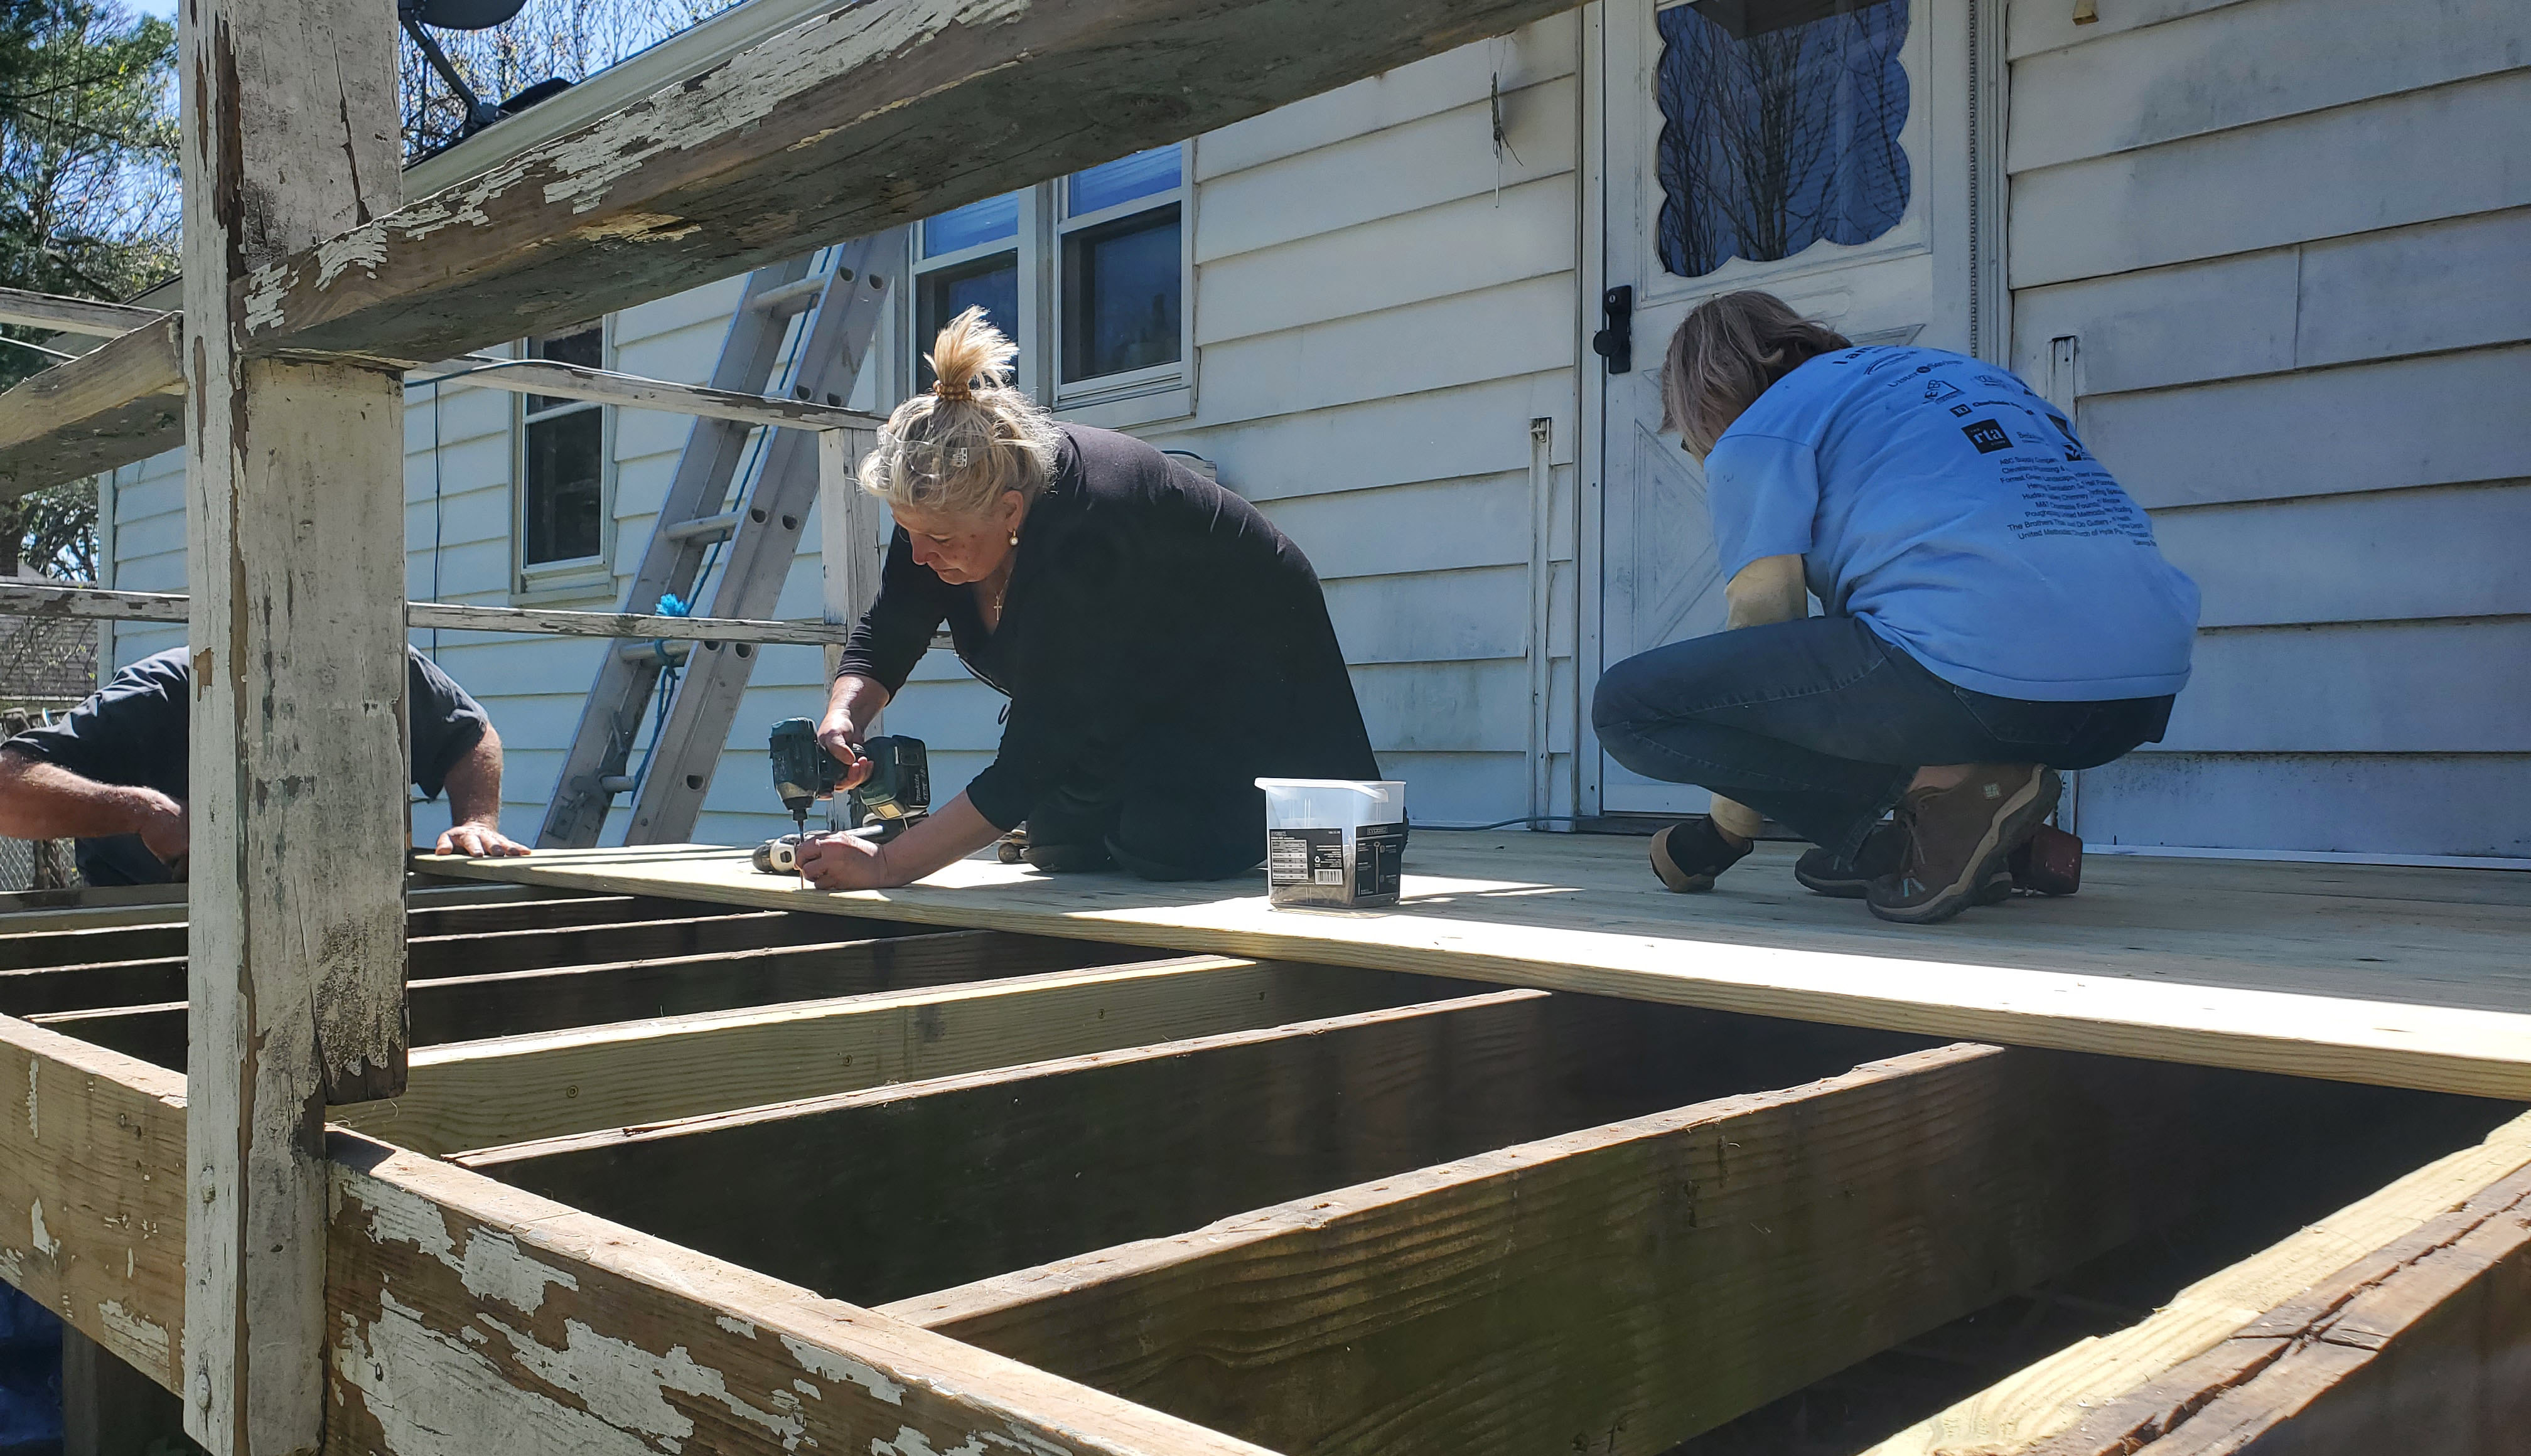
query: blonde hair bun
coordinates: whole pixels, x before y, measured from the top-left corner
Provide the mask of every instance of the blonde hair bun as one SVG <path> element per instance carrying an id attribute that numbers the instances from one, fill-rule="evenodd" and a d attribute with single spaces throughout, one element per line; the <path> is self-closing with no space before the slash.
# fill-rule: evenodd
<path id="1" fill-rule="evenodd" d="M 969 308 L 938 330 L 927 360 L 936 377 L 931 390 L 906 401 L 892 413 L 875 449 L 861 463 L 863 488 L 892 505 L 953 516 L 982 516 L 1010 491 L 1033 497 L 1046 488 L 1061 438 L 1052 418 L 1012 382 L 1018 348 L 979 308 Z"/>

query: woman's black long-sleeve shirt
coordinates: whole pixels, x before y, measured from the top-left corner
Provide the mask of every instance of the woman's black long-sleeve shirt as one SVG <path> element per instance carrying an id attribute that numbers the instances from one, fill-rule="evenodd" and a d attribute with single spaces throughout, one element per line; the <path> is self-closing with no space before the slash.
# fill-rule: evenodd
<path id="1" fill-rule="evenodd" d="M 1247 502 L 1128 435 L 1068 424 L 1048 487 L 1027 513 L 997 631 L 986 633 L 972 587 L 948 585 L 915 561 L 906 532 L 892 535 L 875 603 L 854 630 L 838 673 L 872 678 L 895 695 L 944 620 L 962 662 L 1012 700 L 996 760 L 968 785 L 968 798 L 991 824 L 1011 829 L 1058 786 L 1089 784 L 1158 791 L 1238 785 L 1258 776 L 1377 778 L 1377 766 L 1318 580 L 1306 556 Z"/>

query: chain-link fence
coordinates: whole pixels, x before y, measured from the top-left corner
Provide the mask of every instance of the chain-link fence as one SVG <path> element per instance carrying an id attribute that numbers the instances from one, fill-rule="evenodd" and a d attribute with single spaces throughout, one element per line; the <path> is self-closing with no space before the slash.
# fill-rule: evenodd
<path id="1" fill-rule="evenodd" d="M 64 618 L 0 616 L 0 738 L 13 737 L 79 703 L 95 688 L 98 639 L 94 623 Z M 0 838 L 0 892 L 73 887 L 79 883 L 71 840 L 31 841 Z"/>

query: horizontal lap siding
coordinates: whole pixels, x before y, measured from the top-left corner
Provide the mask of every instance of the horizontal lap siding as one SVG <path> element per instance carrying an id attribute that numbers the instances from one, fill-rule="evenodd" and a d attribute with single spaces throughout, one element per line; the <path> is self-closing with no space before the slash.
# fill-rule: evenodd
<path id="1" fill-rule="evenodd" d="M 1194 148 L 1196 413 L 1135 429 L 1146 440 L 1211 460 L 1225 485 L 1253 501 L 1302 547 L 1319 571 L 1383 772 L 1405 779 L 1420 822 L 1496 819 L 1523 811 L 1528 792 L 1532 419 L 1553 418 L 1557 489 L 1570 490 L 1576 387 L 1575 170 L 1578 98 L 1572 18 L 1562 16 L 1504 40 L 1469 46 L 1199 138 Z M 934 652 L 889 709 L 888 727 L 927 739 L 940 796 L 991 761 L 1003 700 Z M 1560 673 L 1569 678 L 1574 632 L 1560 616 L 1549 642 Z M 1507 144 L 1496 156 L 1490 92 L 1499 75 Z M 1552 555 L 1570 563 L 1570 531 L 1559 527 Z M 1569 683 L 1556 700 L 1569 717 Z"/>
<path id="2" fill-rule="evenodd" d="M 413 598 L 491 605 L 511 604 L 518 397 L 452 379 L 408 387 L 406 416 L 407 590 Z M 612 645 L 591 640 L 426 630 L 412 639 L 484 704 L 505 744 L 503 827 L 516 838 L 534 839 L 602 653 Z M 747 844 L 789 825 L 773 802 L 763 766 L 763 735 L 770 720 L 819 711 L 823 654 L 816 647 L 763 648 L 696 832 L 703 839 Z M 691 423 L 684 416 L 617 409 L 614 421 L 613 585 L 548 606 L 613 611 L 630 588 Z M 706 381 L 742 283 L 731 278 L 626 311 L 615 318 L 614 368 L 686 383 Z M 119 472 L 116 492 L 115 586 L 134 590 L 185 590 L 182 456 L 174 452 Z M 821 614 L 821 580 L 813 516 L 782 590 L 776 616 L 813 620 Z M 179 627 L 125 623 L 117 632 L 118 663 L 183 644 Z M 414 810 L 414 835 L 426 842 L 449 822 L 444 801 Z M 886 389 L 867 380 L 853 403 L 868 409 Z M 622 801 L 607 837 L 621 834 Z"/>
<path id="3" fill-rule="evenodd" d="M 2342 0 L 2138 0 L 2076 29 L 2060 4 L 2013 3 L 2010 231 L 2015 367 L 2045 387 L 2056 337 L 2078 339 L 2075 388 L 2085 439 L 2154 516 L 2165 552 L 2204 588 L 2205 609 L 2194 679 L 2163 743 L 2084 777 L 2080 823 L 2094 841 L 2414 855 L 2531 856 L 2531 605 L 2520 554 L 2531 510 L 2531 9 L 2502 0 L 2442 0 L 2390 8 Z"/>
<path id="4" fill-rule="evenodd" d="M 1196 332 L 1201 345 L 1198 417 L 1145 433 L 1214 460 L 1224 482 L 1259 504 L 1318 567 L 1383 773 L 1404 779 L 1419 822 L 1481 822 L 1523 812 L 1529 794 L 1532 496 L 1530 420 L 1551 418 L 1557 599 L 1571 588 L 1569 512 L 1577 389 L 1577 27 L 1569 15 L 1379 77 L 1201 139 L 1198 144 Z M 1546 645 L 1568 716 L 1573 633 L 1561 610 Z M 1497 155 L 1489 93 L 1499 75 L 1506 138 Z"/>

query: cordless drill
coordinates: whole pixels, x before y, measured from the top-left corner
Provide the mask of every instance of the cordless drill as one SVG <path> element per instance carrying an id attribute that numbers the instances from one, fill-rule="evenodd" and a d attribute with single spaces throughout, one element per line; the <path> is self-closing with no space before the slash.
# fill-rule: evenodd
<path id="1" fill-rule="evenodd" d="M 798 871 L 796 848 L 806 832 L 807 814 L 816 801 L 833 795 L 847 769 L 817 740 L 813 719 L 792 717 L 775 723 L 769 737 L 770 767 L 776 794 L 799 827 L 799 836 L 789 841 L 776 840 L 759 847 L 755 857 L 758 869 L 769 872 Z M 872 764 L 863 783 L 845 791 L 860 827 L 854 830 L 883 843 L 928 814 L 929 795 L 927 753 L 923 741 L 901 735 L 869 738 L 862 746 L 862 756 Z"/>

